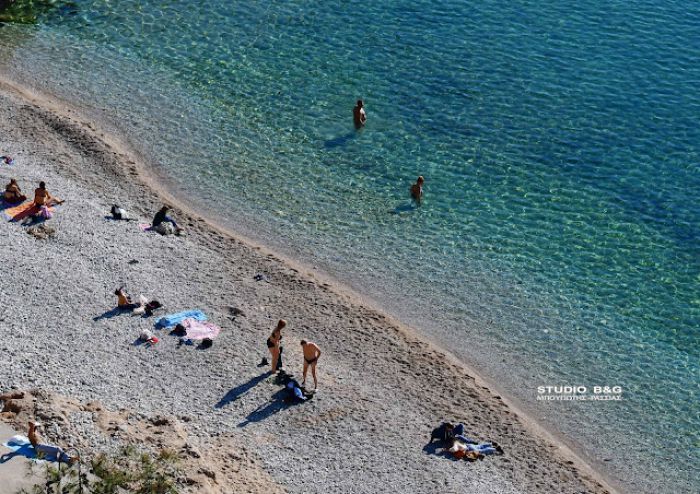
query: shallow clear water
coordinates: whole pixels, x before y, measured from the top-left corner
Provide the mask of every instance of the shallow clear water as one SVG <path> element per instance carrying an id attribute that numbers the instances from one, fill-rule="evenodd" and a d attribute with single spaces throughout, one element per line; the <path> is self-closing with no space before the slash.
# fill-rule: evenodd
<path id="1" fill-rule="evenodd" d="M 642 491 L 696 492 L 700 487 L 700 367 L 700 126 L 700 5 L 691 1 L 591 2 L 427 2 L 235 2 L 210 0 L 201 2 L 76 2 L 76 7 L 55 10 L 36 27 L 0 27 L 0 63 L 15 76 L 86 104 L 138 141 L 175 188 L 195 195 L 201 208 L 239 230 L 339 277 L 477 366 L 515 396 L 546 425 L 555 425 L 599 460 L 606 458 L 615 476 Z M 617 385 L 624 388 L 623 402 L 537 403 L 536 386 L 552 384 Z M 352 128 L 351 109 L 358 96 L 365 99 L 369 125 L 359 133 Z M 408 186 L 420 173 L 426 177 L 424 205 L 416 209 L 408 201 Z"/>

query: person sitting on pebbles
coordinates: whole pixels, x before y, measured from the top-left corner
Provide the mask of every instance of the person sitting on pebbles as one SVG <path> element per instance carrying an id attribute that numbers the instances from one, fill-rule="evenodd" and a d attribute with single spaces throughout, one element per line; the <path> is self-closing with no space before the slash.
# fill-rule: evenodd
<path id="1" fill-rule="evenodd" d="M 43 443 L 37 429 L 41 425 L 35 422 L 29 422 L 28 438 L 36 453 L 39 458 L 45 458 L 49 460 L 71 464 L 75 463 L 80 458 L 77 456 L 72 456 L 67 454 L 64 450 L 57 446 L 50 445 Z"/>
<path id="2" fill-rule="evenodd" d="M 130 297 L 125 290 L 123 286 L 114 291 L 114 293 L 118 298 L 118 304 L 117 306 L 120 310 L 129 311 L 142 307 L 140 303 L 133 303 Z"/>
<path id="3" fill-rule="evenodd" d="M 61 204 L 65 201 L 54 199 L 46 188 L 46 184 L 42 181 L 37 189 L 35 189 L 34 205 L 38 207 L 44 206 L 49 207 Z"/>
<path id="4" fill-rule="evenodd" d="M 183 229 L 179 227 L 174 219 L 167 214 L 170 209 L 168 206 L 164 206 L 155 214 L 152 224 L 152 228 L 159 233 L 166 234 L 168 231 L 164 228 L 167 223 L 171 224 L 177 234 L 181 233 Z"/>
<path id="5" fill-rule="evenodd" d="M 21 191 L 17 183 L 16 179 L 12 178 L 9 183 L 6 187 L 3 196 L 4 201 L 11 204 L 19 204 L 27 199 L 25 195 L 22 195 Z"/>

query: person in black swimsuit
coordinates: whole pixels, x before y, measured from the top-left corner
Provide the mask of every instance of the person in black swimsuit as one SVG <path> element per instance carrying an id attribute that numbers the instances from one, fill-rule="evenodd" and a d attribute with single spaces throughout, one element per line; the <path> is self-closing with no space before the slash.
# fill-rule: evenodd
<path id="1" fill-rule="evenodd" d="M 271 335 L 267 340 L 267 346 L 269 351 L 270 351 L 272 363 L 271 372 L 273 373 L 282 368 L 282 362 L 281 355 L 282 351 L 281 342 L 282 336 L 281 331 L 286 325 L 286 321 L 280 319 L 276 327 L 273 331 Z"/>
<path id="2" fill-rule="evenodd" d="M 316 367 L 318 359 L 321 355 L 320 348 L 314 343 L 301 340 L 301 344 L 304 357 L 303 376 L 302 387 L 304 384 L 306 379 L 308 368 L 311 367 L 312 375 L 314 382 L 314 389 L 317 389 L 317 384 Z"/>

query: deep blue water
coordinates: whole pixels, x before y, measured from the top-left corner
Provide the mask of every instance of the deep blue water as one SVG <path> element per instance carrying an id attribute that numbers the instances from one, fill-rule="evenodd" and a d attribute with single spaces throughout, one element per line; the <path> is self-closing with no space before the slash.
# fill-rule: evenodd
<path id="1" fill-rule="evenodd" d="M 110 119 L 149 153 L 158 171 L 173 179 L 174 187 L 199 196 L 199 207 L 231 226 L 337 276 L 475 365 L 515 396 L 548 427 L 554 425 L 599 459 L 608 458 L 614 475 L 640 491 L 696 492 L 700 487 L 700 368 L 700 91 L 700 3 L 688 1 L 529 1 L 259 2 L 222 1 L 109 2 L 81 1 L 42 17 L 40 26 L 6 26 L 0 29 L 0 61 L 29 80 L 37 73 L 51 91 L 82 103 Z M 536 387 L 549 384 L 617 385 L 624 388 L 623 402 L 537 403 Z M 420 208 L 411 207 L 406 190 L 418 174 L 426 176 L 426 199 Z M 352 128 L 351 108 L 359 96 L 365 100 L 369 124 L 359 133 Z"/>

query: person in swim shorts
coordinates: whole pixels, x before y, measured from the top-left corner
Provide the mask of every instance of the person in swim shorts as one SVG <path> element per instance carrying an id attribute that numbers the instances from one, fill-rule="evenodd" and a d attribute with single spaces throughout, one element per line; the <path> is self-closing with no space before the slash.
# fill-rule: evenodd
<path id="1" fill-rule="evenodd" d="M 316 367 L 318 359 L 321 355 L 320 348 L 315 343 L 304 340 L 301 340 L 301 344 L 304 358 L 302 387 L 304 385 L 309 367 L 311 368 L 312 375 L 314 382 L 314 389 L 317 389 L 317 384 Z"/>

